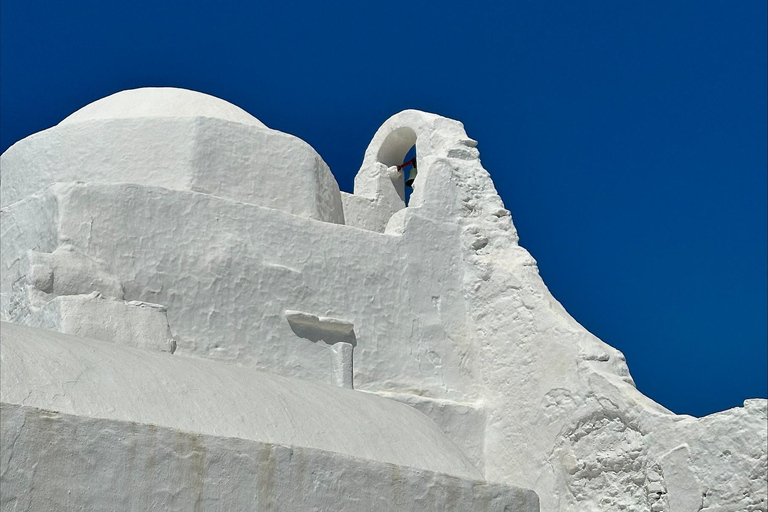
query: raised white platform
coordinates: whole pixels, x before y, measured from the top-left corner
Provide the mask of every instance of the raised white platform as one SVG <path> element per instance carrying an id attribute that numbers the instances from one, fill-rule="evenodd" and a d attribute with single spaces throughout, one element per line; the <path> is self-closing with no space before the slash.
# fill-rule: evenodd
<path id="1" fill-rule="evenodd" d="M 0 507 L 4 510 L 60 511 L 65 510 L 156 510 L 184 512 L 194 510 L 262 510 L 291 512 L 316 511 L 353 512 L 367 511 L 420 512 L 464 512 L 468 511 L 539 512 L 538 497 L 533 491 L 307 448 L 266 443 L 236 438 L 198 434 L 150 424 L 75 416 L 37 408 L 2 403 L 0 407 L 2 418 L 2 461 L 3 486 Z"/>
<path id="2" fill-rule="evenodd" d="M 328 385 L 287 378 L 246 367 L 240 367 L 203 359 L 181 357 L 6 323 L 2 323 L 2 363 L 0 375 L 3 402 L 33 407 L 78 416 L 151 424 L 201 434 L 244 439 L 268 443 L 313 448 L 472 479 L 482 479 L 482 475 L 462 452 L 425 416 L 411 407 L 372 394 L 356 392 Z"/>

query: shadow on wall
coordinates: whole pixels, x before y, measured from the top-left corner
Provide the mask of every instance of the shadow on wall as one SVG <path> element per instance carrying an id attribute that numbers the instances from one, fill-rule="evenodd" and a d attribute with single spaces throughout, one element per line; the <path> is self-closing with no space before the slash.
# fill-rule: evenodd
<path id="1" fill-rule="evenodd" d="M 339 319 L 327 317 L 322 317 L 301 311 L 287 310 L 285 316 L 293 332 L 298 336 L 316 343 L 322 341 L 330 347 L 331 355 L 331 370 L 333 382 L 338 386 L 353 389 L 353 352 L 357 342 L 353 323 Z"/>
<path id="2" fill-rule="evenodd" d="M 408 206 L 413 188 L 413 184 L 416 178 L 418 163 L 416 157 L 416 147 L 414 144 L 410 149 L 404 158 L 404 162 L 400 166 L 400 172 L 393 182 L 395 184 L 395 188 L 398 189 L 398 183 L 395 182 L 403 179 L 405 184 L 404 189 L 404 197 L 401 196 L 406 206 Z"/>
<path id="3" fill-rule="evenodd" d="M 377 160 L 388 167 L 398 167 L 416 157 L 416 145 L 417 136 L 414 130 L 408 127 L 402 127 L 392 131 L 386 138 L 380 147 L 377 154 Z M 405 185 L 406 180 L 408 180 L 412 177 L 415 178 L 416 166 L 403 166 L 392 178 L 393 185 L 402 201 L 407 205 L 410 199 L 411 187 Z"/>

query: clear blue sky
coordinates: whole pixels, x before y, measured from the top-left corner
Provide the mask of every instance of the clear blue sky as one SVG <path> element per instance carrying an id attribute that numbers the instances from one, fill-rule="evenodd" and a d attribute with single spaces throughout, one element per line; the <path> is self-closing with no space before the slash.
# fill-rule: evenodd
<path id="1" fill-rule="evenodd" d="M 601 338 L 624 352 L 639 389 L 675 412 L 699 415 L 740 405 L 744 398 L 766 396 L 767 147 L 766 8 L 765 0 L 618 2 L 614 1 L 402 2 L 106 2 L 3 0 L 0 6 L 0 142 L 3 150 L 20 138 L 51 126 L 81 106 L 119 90 L 147 86 L 178 86 L 213 94 L 243 107 L 269 126 L 299 136 L 318 150 L 348 192 L 370 137 L 387 117 L 407 107 L 430 111 L 461 120 L 472 137 L 480 141 L 481 156 L 519 230 L 522 244 L 533 254 L 550 289 L 576 319 Z"/>

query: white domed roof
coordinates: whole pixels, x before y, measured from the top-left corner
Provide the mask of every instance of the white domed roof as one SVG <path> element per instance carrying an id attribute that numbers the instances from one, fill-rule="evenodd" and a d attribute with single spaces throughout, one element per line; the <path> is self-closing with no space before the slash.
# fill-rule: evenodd
<path id="1" fill-rule="evenodd" d="M 60 125 L 92 120 L 105 119 L 151 117 L 205 117 L 216 118 L 238 123 L 266 128 L 264 124 L 244 110 L 228 102 L 210 95 L 185 89 L 165 87 L 148 87 L 119 92 L 93 102 L 78 110 L 59 123 Z"/>

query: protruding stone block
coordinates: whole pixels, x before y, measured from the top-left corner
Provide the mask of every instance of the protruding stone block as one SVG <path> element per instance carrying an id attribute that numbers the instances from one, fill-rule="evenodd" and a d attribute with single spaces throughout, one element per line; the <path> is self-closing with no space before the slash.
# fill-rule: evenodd
<path id="1" fill-rule="evenodd" d="M 82 337 L 117 343 L 122 345 L 172 353 L 176 350 L 176 343 L 171 333 L 166 314 L 166 309 L 160 305 L 136 301 L 109 300 L 95 292 L 87 295 L 72 295 L 56 297 L 42 307 L 38 313 L 32 317 L 32 325 Z"/>
<path id="2" fill-rule="evenodd" d="M 336 318 L 322 317 L 300 311 L 286 310 L 285 315 L 294 333 L 313 342 L 322 341 L 331 346 L 331 368 L 332 380 L 337 386 L 353 389 L 353 350 L 357 342 L 354 331 L 354 325 L 350 322 Z"/>

